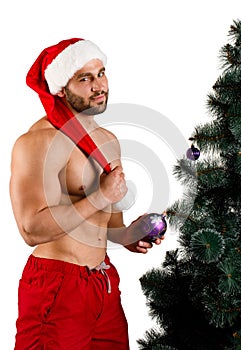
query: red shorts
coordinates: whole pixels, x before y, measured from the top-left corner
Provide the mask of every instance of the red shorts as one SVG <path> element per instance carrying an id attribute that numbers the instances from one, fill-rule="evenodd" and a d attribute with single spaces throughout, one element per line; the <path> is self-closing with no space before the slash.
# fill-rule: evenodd
<path id="1" fill-rule="evenodd" d="M 56 260 L 35 257 L 31 255 L 24 269 L 19 286 L 19 315 L 16 323 L 17 327 L 15 350 L 123 350 L 129 350 L 127 322 L 121 305 L 118 273 L 107 257 L 104 262 L 110 266 L 92 270 L 87 267 Z"/>

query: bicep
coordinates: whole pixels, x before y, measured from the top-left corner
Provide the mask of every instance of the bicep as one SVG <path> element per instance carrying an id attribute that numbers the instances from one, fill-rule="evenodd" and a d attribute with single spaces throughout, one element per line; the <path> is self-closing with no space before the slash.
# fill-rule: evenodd
<path id="1" fill-rule="evenodd" d="M 58 205 L 61 195 L 61 189 L 56 168 L 52 167 L 52 173 L 49 166 L 46 167 L 45 160 L 45 155 L 43 149 L 40 147 L 33 146 L 32 148 L 20 141 L 15 146 L 12 153 L 12 155 L 10 189 L 10 194 L 14 213 L 18 223 L 20 226 L 25 220 L 29 220 L 34 215 L 48 206 Z"/>

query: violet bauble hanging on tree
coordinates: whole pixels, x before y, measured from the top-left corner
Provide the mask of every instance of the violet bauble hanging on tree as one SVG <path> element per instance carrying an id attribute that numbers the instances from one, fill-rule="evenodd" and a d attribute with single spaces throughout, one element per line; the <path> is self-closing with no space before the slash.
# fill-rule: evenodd
<path id="1" fill-rule="evenodd" d="M 198 159 L 200 156 L 200 150 L 197 148 L 192 144 L 190 148 L 187 150 L 186 155 L 189 160 L 194 160 L 194 161 Z"/>

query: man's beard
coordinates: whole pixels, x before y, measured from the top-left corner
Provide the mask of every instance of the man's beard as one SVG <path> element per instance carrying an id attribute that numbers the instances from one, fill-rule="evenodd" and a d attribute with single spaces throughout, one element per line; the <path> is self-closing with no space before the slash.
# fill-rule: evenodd
<path id="1" fill-rule="evenodd" d="M 93 94 L 90 98 L 90 99 L 89 103 L 85 103 L 85 99 L 84 98 L 73 93 L 67 87 L 65 88 L 66 94 L 66 99 L 69 104 L 75 111 L 79 113 L 83 113 L 87 115 L 95 115 L 103 113 L 106 110 L 108 98 L 108 92 L 103 91 L 99 93 Z M 95 106 L 91 106 L 91 98 L 104 94 L 106 98 L 107 99 L 103 102 L 102 102 Z"/>

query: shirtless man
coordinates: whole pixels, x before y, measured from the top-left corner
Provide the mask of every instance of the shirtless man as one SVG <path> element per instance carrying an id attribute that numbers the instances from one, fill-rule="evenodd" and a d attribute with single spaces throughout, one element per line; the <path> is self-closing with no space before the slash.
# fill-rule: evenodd
<path id="1" fill-rule="evenodd" d="M 108 98 L 108 82 L 105 73 L 105 57 L 95 44 L 79 39 L 69 39 L 44 50 L 30 70 L 27 77 L 27 84 L 37 91 L 46 110 L 47 115 L 35 123 L 26 134 L 22 135 L 15 143 L 12 154 L 12 170 L 10 189 L 13 210 L 20 233 L 27 244 L 35 247 L 25 267 L 19 286 L 19 311 L 15 350 L 33 350 L 38 349 L 61 350 L 125 350 L 129 349 L 127 324 L 120 300 L 118 273 L 106 254 L 107 239 L 122 244 L 132 252 L 146 253 L 152 244 L 142 239 L 134 238 L 136 222 L 126 228 L 123 222 L 122 212 L 113 210 L 114 204 L 119 201 L 126 195 L 127 189 L 121 164 L 119 143 L 113 134 L 97 125 L 93 116 L 105 110 Z M 70 120 L 70 113 L 81 124 L 104 155 L 110 165 L 111 171 L 107 174 L 96 160 L 88 156 L 64 133 L 59 131 L 60 127 L 55 125 L 56 116 L 67 115 Z M 65 83 L 55 82 L 56 70 L 52 76 L 46 73 L 48 67 L 52 67 L 54 62 L 64 60 L 65 65 L 75 56 L 81 59 L 75 67 L 67 68 L 69 76 L 65 74 Z M 62 74 L 60 65 L 58 65 L 57 76 Z M 162 243 L 157 239 L 156 244 Z"/>

